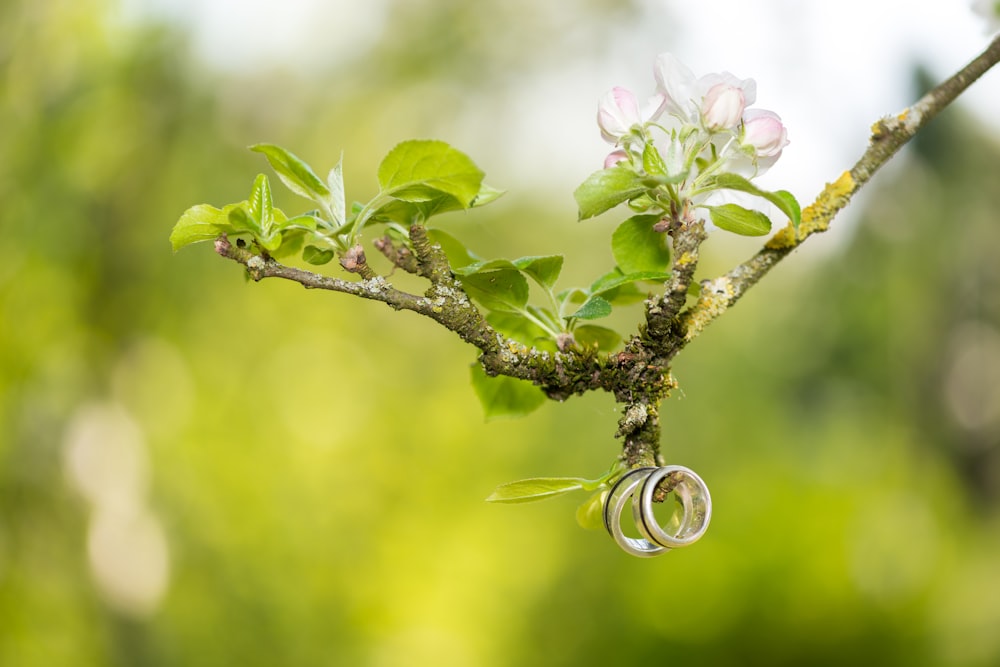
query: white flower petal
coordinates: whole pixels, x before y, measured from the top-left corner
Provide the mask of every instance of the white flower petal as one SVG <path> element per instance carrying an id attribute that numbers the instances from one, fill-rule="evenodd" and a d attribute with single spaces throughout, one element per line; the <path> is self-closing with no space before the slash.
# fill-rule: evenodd
<path id="1" fill-rule="evenodd" d="M 701 96 L 698 89 L 698 82 L 691 70 L 669 53 L 664 53 L 657 56 L 654 68 L 654 73 L 657 83 L 657 90 L 666 97 L 665 109 L 668 113 L 687 120 L 696 120 L 698 107 Z"/>

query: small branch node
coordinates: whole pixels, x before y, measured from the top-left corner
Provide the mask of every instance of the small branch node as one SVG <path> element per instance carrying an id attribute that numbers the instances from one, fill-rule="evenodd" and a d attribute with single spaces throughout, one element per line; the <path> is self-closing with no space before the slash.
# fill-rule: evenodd
<path id="1" fill-rule="evenodd" d="M 373 242 L 375 248 L 389 260 L 394 266 L 412 274 L 419 274 L 419 269 L 418 260 L 406 246 L 397 247 L 389 236 L 388 235 L 377 239 Z"/>
<path id="2" fill-rule="evenodd" d="M 258 282 L 264 278 L 264 271 L 266 267 L 266 261 L 260 255 L 251 255 L 246 261 L 246 267 L 249 274 L 254 281 Z"/>
<path id="3" fill-rule="evenodd" d="M 214 249 L 216 253 L 224 257 L 228 257 L 231 249 L 231 245 L 227 237 L 224 233 L 214 241 Z"/>

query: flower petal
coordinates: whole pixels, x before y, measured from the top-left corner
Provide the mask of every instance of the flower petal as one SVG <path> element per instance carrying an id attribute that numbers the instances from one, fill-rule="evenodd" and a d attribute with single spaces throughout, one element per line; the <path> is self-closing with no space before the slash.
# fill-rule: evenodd
<path id="1" fill-rule="evenodd" d="M 669 113 L 685 120 L 697 121 L 697 106 L 701 96 L 698 89 L 698 82 L 691 70 L 677 59 L 671 53 L 664 53 L 657 56 L 653 71 L 657 82 L 657 92 L 665 96 L 665 110 Z"/>

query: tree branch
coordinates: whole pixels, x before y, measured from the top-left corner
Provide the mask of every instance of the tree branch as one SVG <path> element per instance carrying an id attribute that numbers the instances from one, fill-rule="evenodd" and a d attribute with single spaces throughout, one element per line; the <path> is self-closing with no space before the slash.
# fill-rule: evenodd
<path id="1" fill-rule="evenodd" d="M 243 264 L 253 280 L 258 281 L 268 278 L 281 278 L 295 282 L 309 289 L 320 289 L 348 294 L 384 303 L 396 310 L 408 310 L 426 316 L 458 334 L 462 339 L 487 353 L 493 352 L 502 339 L 489 325 L 463 292 L 454 290 L 448 285 L 434 285 L 422 296 L 398 290 L 381 276 L 375 274 L 364 261 L 362 253 L 349 251 L 341 260 L 343 268 L 363 275 L 361 281 L 348 281 L 281 264 L 272 258 L 257 254 L 246 248 L 233 244 L 223 235 L 215 243 L 215 251 L 220 255 Z"/>
<path id="2" fill-rule="evenodd" d="M 374 241 L 375 248 L 382 254 L 395 266 L 407 272 L 415 275 L 419 275 L 419 263 L 417 259 L 407 247 L 397 247 L 389 236 L 387 235 Z"/>
<path id="3" fill-rule="evenodd" d="M 423 224 L 409 226 L 409 243 L 398 247 L 387 237 L 376 241 L 376 247 L 394 266 L 426 279 L 431 284 L 422 296 L 399 290 L 370 268 L 359 245 L 340 256 L 341 267 L 360 276 L 361 281 L 342 280 L 283 265 L 269 257 L 230 243 L 224 235 L 215 242 L 216 253 L 243 264 L 254 281 L 275 277 L 293 281 L 309 288 L 331 290 L 382 302 L 397 310 L 409 310 L 434 320 L 480 350 L 480 362 L 488 374 L 515 377 L 539 385 L 551 399 L 564 400 L 571 395 L 599 389 L 611 392 L 624 407 L 616 435 L 623 440 L 623 459 L 629 467 L 659 465 L 660 436 L 659 409 L 662 401 L 676 385 L 669 371 L 673 357 L 754 285 L 776 264 L 811 235 L 825 231 L 832 220 L 860 187 L 931 119 L 1000 59 L 1000 36 L 979 57 L 900 114 L 874 123 L 868 148 L 855 165 L 822 190 L 813 203 L 804 210 L 799 227 L 788 226 L 775 234 L 755 256 L 716 279 L 703 281 L 701 295 L 695 304 L 683 311 L 698 262 L 699 248 L 706 236 L 702 223 L 682 216 L 668 221 L 673 245 L 672 272 L 662 294 L 646 300 L 645 323 L 618 354 L 608 355 L 572 347 L 551 352 L 530 348 L 497 332 L 473 303 L 454 273 L 442 248 L 431 241 Z"/>
<path id="4" fill-rule="evenodd" d="M 409 310 L 434 320 L 480 350 L 480 361 L 488 374 L 503 375 L 529 381 L 540 386 L 550 398 L 561 400 L 596 389 L 612 390 L 621 372 L 608 357 L 591 353 L 539 351 L 504 336 L 491 327 L 452 275 L 446 258 L 440 247 L 431 243 L 422 227 L 413 224 L 410 237 L 415 237 L 414 252 L 418 262 L 417 272 L 433 282 L 423 295 L 412 294 L 398 289 L 370 269 L 356 250 L 347 252 L 340 262 L 344 268 L 368 276 L 360 281 L 344 280 L 285 265 L 269 257 L 257 254 L 245 247 L 234 245 L 224 235 L 215 241 L 215 250 L 219 255 L 244 265 L 252 279 L 279 278 L 295 282 L 307 288 L 339 292 L 384 303 L 396 310 Z"/>
<path id="5" fill-rule="evenodd" d="M 665 351 L 669 337 L 676 324 L 676 317 L 686 302 L 689 288 L 693 280 L 699 258 L 699 249 L 701 244 L 707 237 L 703 223 L 699 220 L 684 223 L 672 233 L 673 245 L 673 259 L 670 279 L 662 296 L 646 300 L 646 334 L 650 343 Z"/>

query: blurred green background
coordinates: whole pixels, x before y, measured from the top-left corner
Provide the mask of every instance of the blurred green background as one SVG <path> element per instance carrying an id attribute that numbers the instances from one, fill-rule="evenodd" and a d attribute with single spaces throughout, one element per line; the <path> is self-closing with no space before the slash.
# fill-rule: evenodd
<path id="1" fill-rule="evenodd" d="M 541 5 L 447 0 L 389 3 L 382 35 L 349 59 L 299 70 L 286 64 L 239 71 L 205 67 L 178 26 L 122 21 L 117 6 L 98 0 L 0 3 L 0 665 L 16 667 L 75 665 L 424 665 L 761 664 L 997 665 L 1000 661 L 1000 353 L 1000 144 L 964 111 L 952 108 L 855 204 L 854 232 L 791 257 L 679 358 L 674 371 L 682 386 L 664 407 L 664 452 L 704 476 L 716 500 L 712 529 L 698 545 L 650 561 L 628 557 L 605 534 L 578 529 L 572 516 L 581 496 L 522 506 L 489 506 L 482 501 L 498 483 L 535 475 L 598 475 L 615 456 L 616 405 L 604 394 L 548 405 L 525 420 L 484 423 L 467 377 L 474 354 L 449 333 L 408 313 L 280 282 L 246 283 L 238 267 L 201 246 L 173 255 L 166 238 L 177 216 L 191 204 L 239 201 L 264 163 L 244 147 L 259 141 L 281 142 L 321 169 L 344 155 L 349 197 L 363 200 L 372 194 L 376 161 L 400 139 L 435 135 L 465 149 L 509 195 L 481 212 L 444 221 L 473 248 L 497 256 L 566 252 L 569 280 L 583 283 L 609 266 L 610 223 L 576 224 L 570 188 L 600 163 L 598 132 L 562 140 L 594 143 L 597 161 L 566 175 L 562 196 L 491 163 L 515 151 L 529 173 L 543 172 L 549 155 L 531 152 L 505 131 L 502 105 L 537 67 L 577 56 L 602 30 L 626 31 L 642 3 L 581 1 L 571 22 Z M 756 246 L 712 239 L 706 245 L 705 275 L 720 272 Z M 594 99 L 614 82 L 595 79 L 582 96 Z M 282 191 L 277 205 L 296 212 L 295 197 Z"/>

